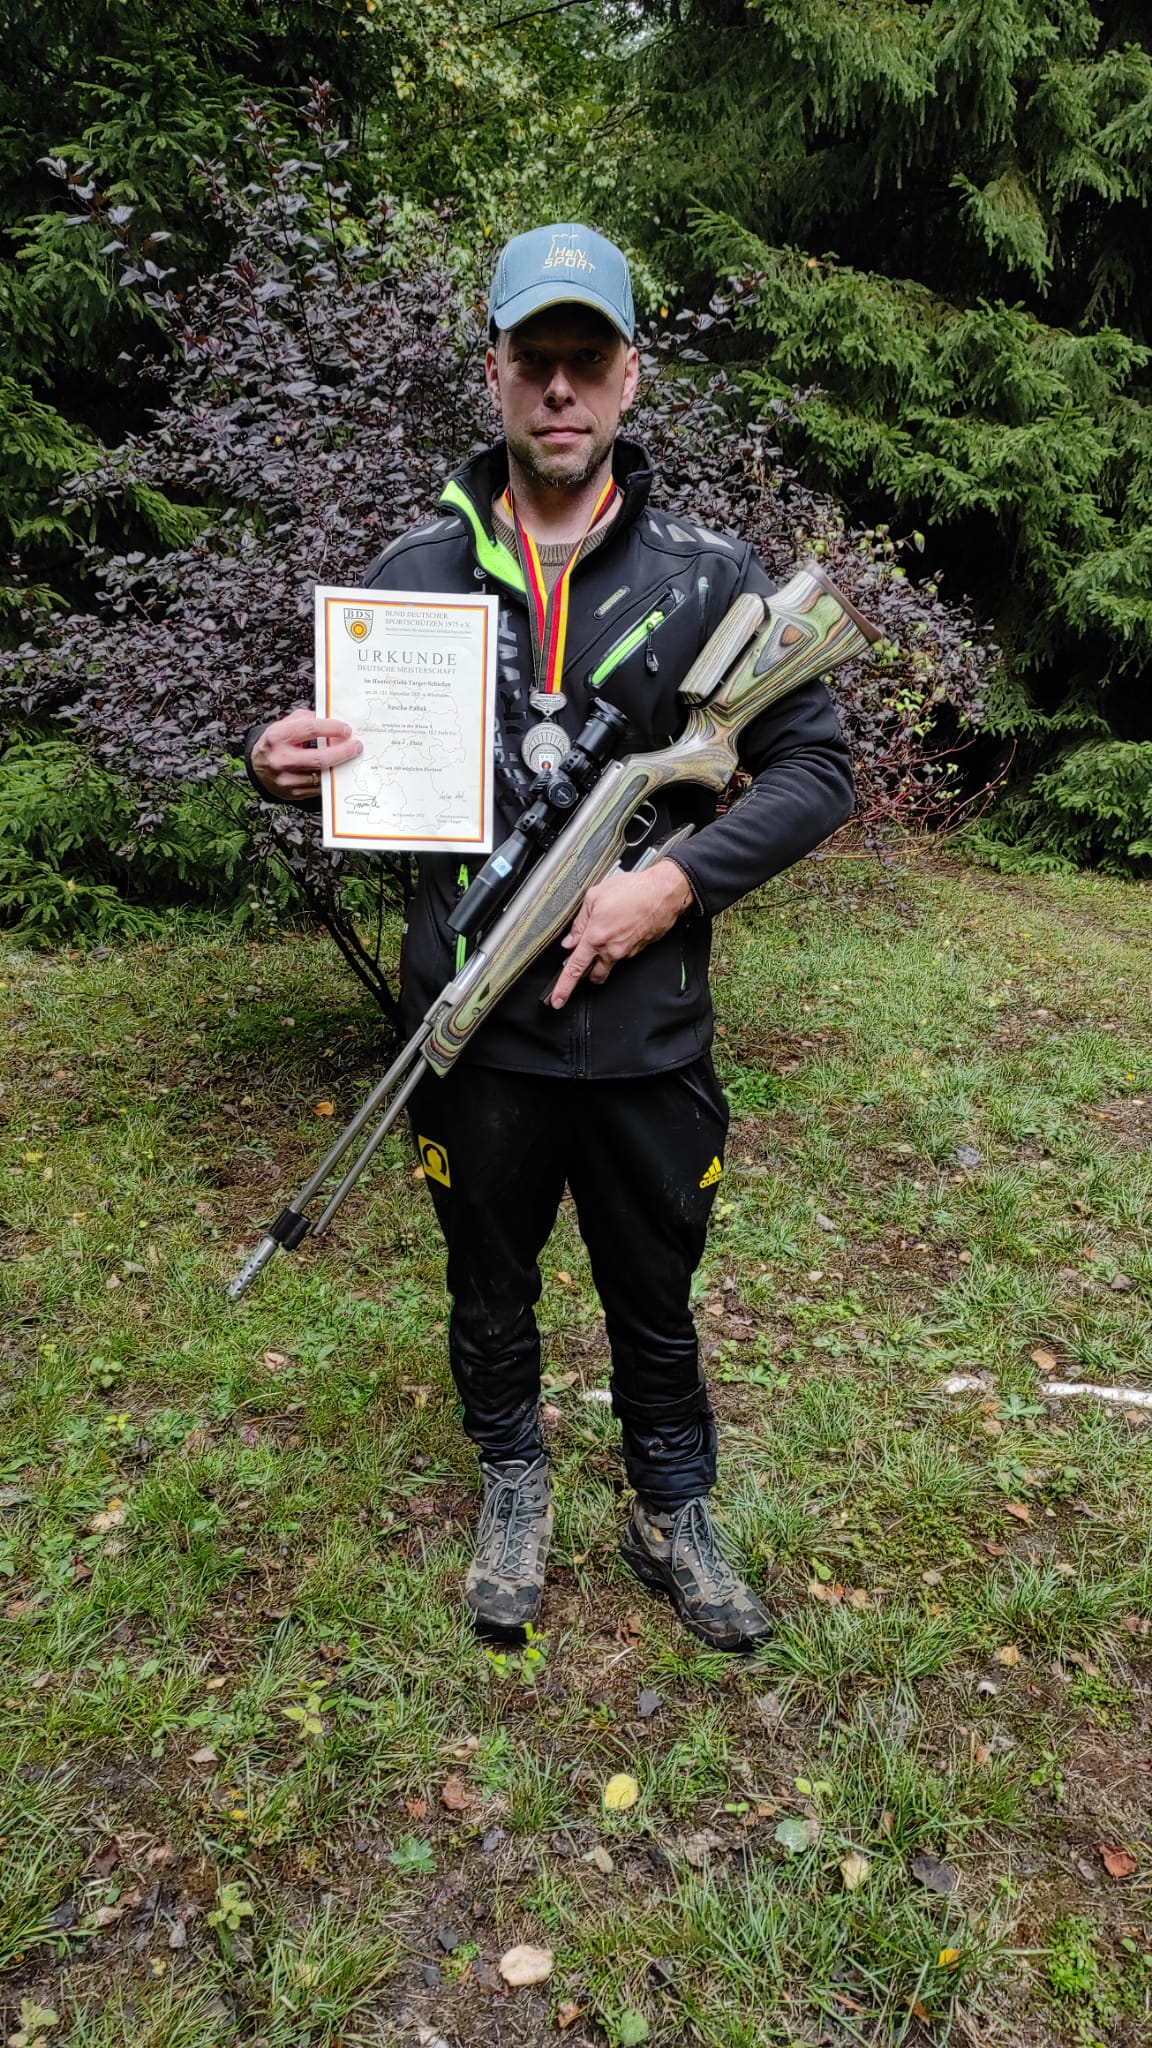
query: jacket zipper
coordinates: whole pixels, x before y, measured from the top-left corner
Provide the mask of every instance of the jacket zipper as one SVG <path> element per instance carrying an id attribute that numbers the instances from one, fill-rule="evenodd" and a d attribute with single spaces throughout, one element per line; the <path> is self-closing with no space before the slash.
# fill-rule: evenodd
<path id="1" fill-rule="evenodd" d="M 456 941 L 455 954 L 455 974 L 459 975 L 465 965 L 467 952 L 467 937 L 463 934 L 459 934 Z M 461 899 L 468 888 L 470 879 L 467 863 L 462 863 L 458 869 L 457 884 L 457 902 Z"/>
<path id="2" fill-rule="evenodd" d="M 658 670 L 658 661 L 651 644 L 654 635 L 675 613 L 684 601 L 683 594 L 674 586 L 670 586 L 661 594 L 654 609 L 610 648 L 596 668 L 587 673 L 586 686 L 598 690 L 611 674 L 646 640 L 645 665 L 650 674 Z"/>

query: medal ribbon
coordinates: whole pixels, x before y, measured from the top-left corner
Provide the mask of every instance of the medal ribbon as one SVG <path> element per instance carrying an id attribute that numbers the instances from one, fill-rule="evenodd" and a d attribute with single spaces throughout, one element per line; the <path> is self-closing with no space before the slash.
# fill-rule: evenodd
<path id="1" fill-rule="evenodd" d="M 571 573 L 589 532 L 614 500 L 617 489 L 613 479 L 609 478 L 591 513 L 583 535 L 573 549 L 556 581 L 550 599 L 535 542 L 520 521 L 508 486 L 501 501 L 516 535 L 519 553 L 530 600 L 529 615 L 537 690 L 550 697 L 561 690 L 569 610 L 569 588 Z"/>

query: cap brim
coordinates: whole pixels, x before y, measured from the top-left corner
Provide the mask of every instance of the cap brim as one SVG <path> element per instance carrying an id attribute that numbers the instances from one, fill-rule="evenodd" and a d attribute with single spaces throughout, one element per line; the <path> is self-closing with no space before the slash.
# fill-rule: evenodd
<path id="1" fill-rule="evenodd" d="M 559 289 L 550 285 L 535 285 L 515 295 L 501 307 L 493 310 L 491 317 L 500 331 L 506 332 L 520 325 L 535 314 L 552 306 L 575 303 L 587 306 L 602 314 L 629 345 L 633 341 L 633 331 L 626 326 L 619 310 L 589 288 L 569 285 Z"/>

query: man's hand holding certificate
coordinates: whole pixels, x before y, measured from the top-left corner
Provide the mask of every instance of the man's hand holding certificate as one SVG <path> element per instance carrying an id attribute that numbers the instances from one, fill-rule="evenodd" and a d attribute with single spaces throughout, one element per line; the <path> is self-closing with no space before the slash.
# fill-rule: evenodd
<path id="1" fill-rule="evenodd" d="M 497 599 L 320 587 L 316 590 L 316 729 L 321 723 L 348 727 L 361 751 L 321 774 L 324 844 L 334 848 L 481 853 L 491 850 Z M 343 755 L 349 744 L 331 730 L 320 749 L 335 739 Z"/>

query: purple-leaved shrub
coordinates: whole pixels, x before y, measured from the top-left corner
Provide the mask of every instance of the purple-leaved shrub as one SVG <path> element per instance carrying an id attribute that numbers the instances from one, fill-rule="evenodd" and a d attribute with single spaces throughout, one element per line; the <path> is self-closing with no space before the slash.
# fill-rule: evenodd
<path id="1" fill-rule="evenodd" d="M 198 166 L 204 201 L 229 239 L 230 256 L 213 275 L 178 289 L 158 243 L 133 245 L 131 221 L 107 222 L 121 288 L 143 292 L 171 338 L 168 358 L 140 366 L 158 385 L 150 430 L 100 459 L 70 486 L 72 502 L 123 506 L 126 530 L 143 491 L 197 510 L 196 531 L 187 543 L 152 553 L 77 545 L 84 597 L 73 609 L 46 615 L 29 607 L 24 644 L 1 657 L 6 702 L 34 726 L 53 720 L 134 794 L 136 835 L 144 844 L 182 793 L 237 775 L 236 753 L 247 725 L 312 697 L 312 588 L 317 581 L 355 585 L 373 556 L 408 525 L 431 515 L 446 473 L 494 431 L 481 371 L 485 323 L 479 254 L 458 248 L 446 213 L 416 218 L 384 201 L 370 220 L 350 210 L 328 88 L 314 87 L 304 110 L 304 150 L 265 108 L 244 107 L 245 139 L 264 169 L 261 181 L 235 190 L 222 164 Z M 748 537 L 780 578 L 813 552 L 886 633 L 876 656 L 838 672 L 833 686 L 856 757 L 863 823 L 869 832 L 944 819 L 956 804 L 957 768 L 945 754 L 977 721 L 988 650 L 963 612 L 906 579 L 887 534 L 861 534 L 782 465 L 769 421 L 747 421 L 736 388 L 694 345 L 724 307 L 645 333 L 642 396 L 631 426 L 659 465 L 661 502 Z M 252 859 L 285 865 L 390 1019 L 395 1003 L 381 956 L 379 911 L 405 901 L 411 875 L 405 859 L 327 854 L 312 817 L 253 801 L 247 810 Z M 74 187 L 96 221 L 106 219 L 100 192 Z"/>

